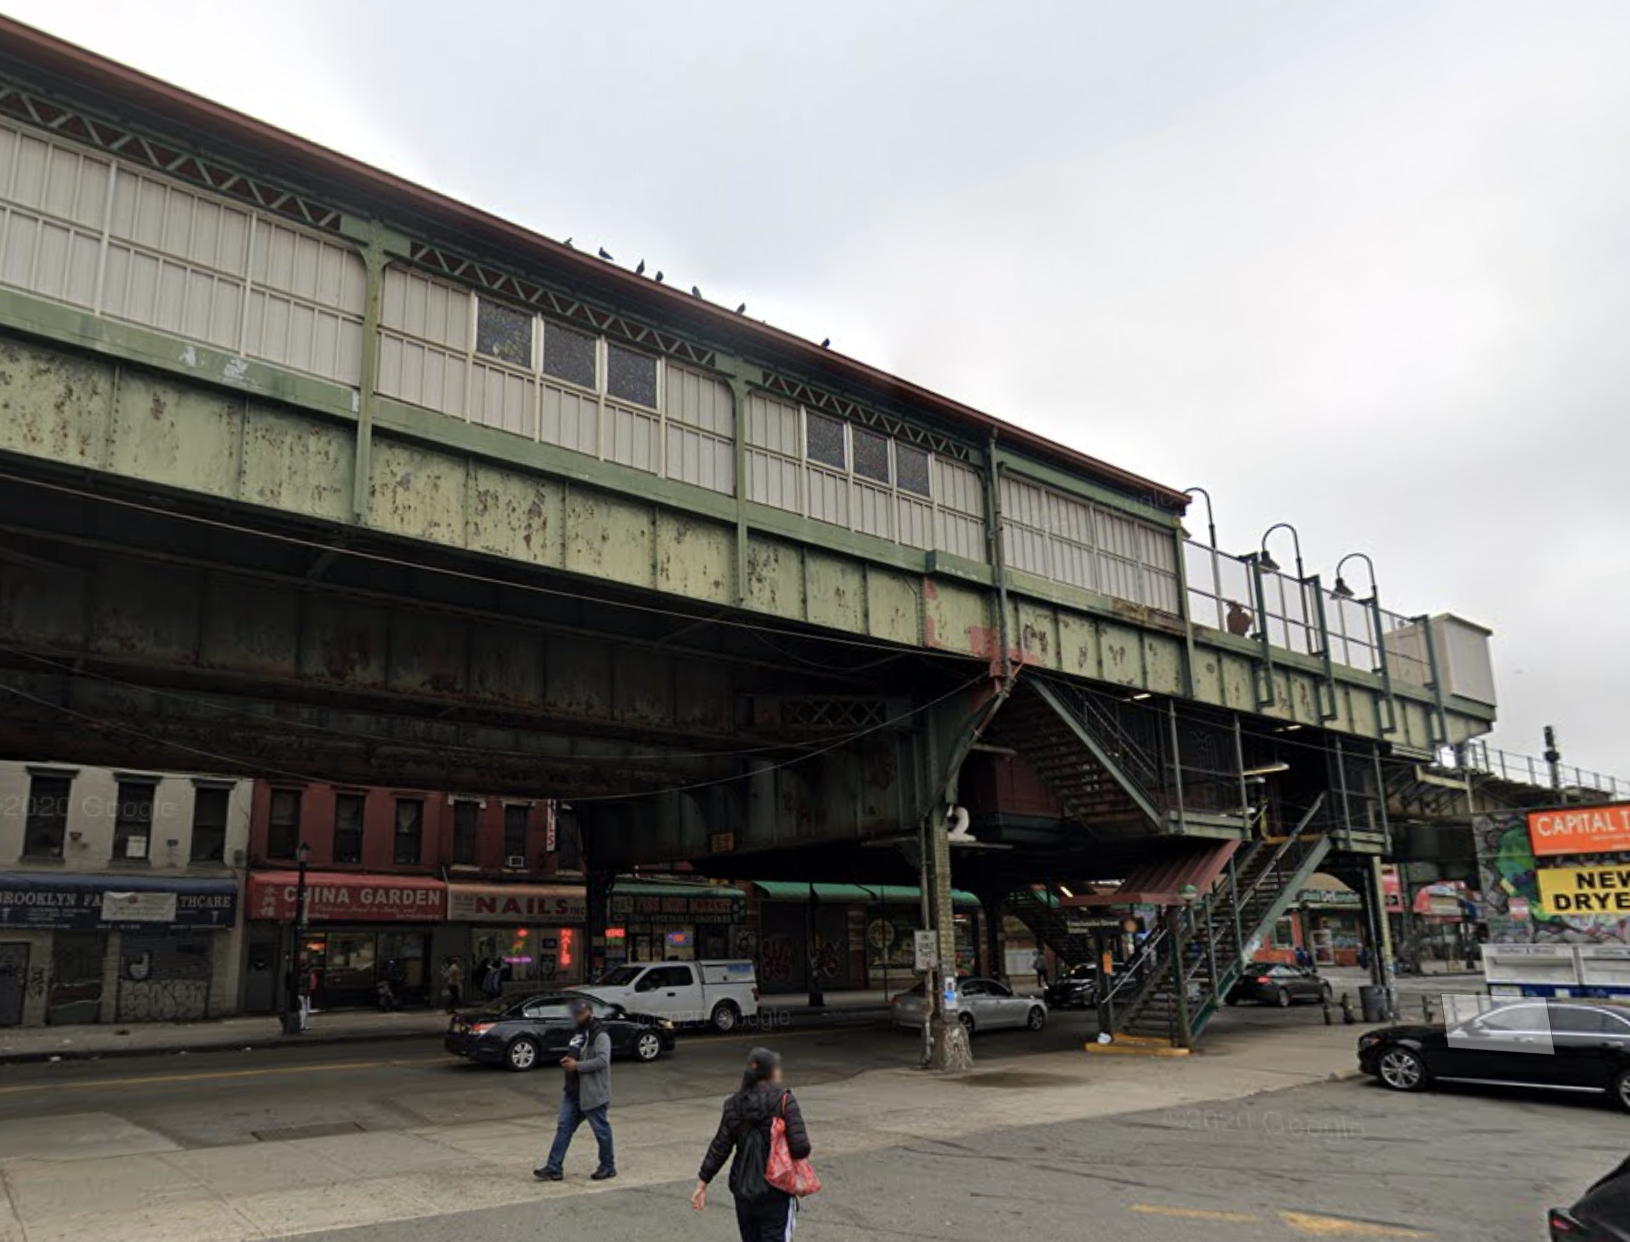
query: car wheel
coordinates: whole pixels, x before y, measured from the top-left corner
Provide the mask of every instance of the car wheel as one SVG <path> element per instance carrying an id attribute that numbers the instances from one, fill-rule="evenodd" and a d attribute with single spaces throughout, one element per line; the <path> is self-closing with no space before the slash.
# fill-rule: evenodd
<path id="1" fill-rule="evenodd" d="M 957 1017 L 966 1035 L 971 1038 L 975 1030 L 975 1022 L 972 1016 L 966 1013 L 962 1013 Z"/>
<path id="2" fill-rule="evenodd" d="M 1614 1079 L 1610 1094 L 1613 1102 L 1621 1110 L 1630 1111 L 1630 1067 L 1618 1072 Z"/>
<path id="3" fill-rule="evenodd" d="M 1275 1001 L 1278 1006 L 1282 1008 L 1289 1007 L 1292 1002 L 1291 995 L 1287 989 L 1281 987 L 1276 991 Z"/>
<path id="4" fill-rule="evenodd" d="M 1378 1077 L 1385 1086 L 1398 1091 L 1416 1091 L 1425 1086 L 1428 1075 L 1423 1062 L 1416 1053 L 1406 1048 L 1394 1047 L 1384 1052 L 1377 1063 Z"/>
<path id="5" fill-rule="evenodd" d="M 538 1045 L 530 1037 L 522 1036 L 512 1041 L 508 1046 L 505 1053 L 505 1064 L 510 1070 L 520 1072 L 530 1071 L 536 1067 L 539 1055 Z"/>
<path id="6" fill-rule="evenodd" d="M 655 1032 L 646 1030 L 639 1033 L 634 1041 L 634 1050 L 636 1058 L 644 1063 L 654 1061 L 660 1057 L 662 1050 L 661 1039 Z"/>
<path id="7" fill-rule="evenodd" d="M 733 1031 L 738 1024 L 739 1014 L 735 1006 L 729 1002 L 721 1002 L 713 1008 L 710 1017 L 710 1021 L 714 1030 L 720 1033 L 728 1033 Z"/>
<path id="8" fill-rule="evenodd" d="M 1046 1012 L 1041 1007 L 1037 1006 L 1031 1008 L 1028 1014 L 1026 1024 L 1028 1030 L 1035 1031 L 1043 1031 L 1046 1021 Z"/>

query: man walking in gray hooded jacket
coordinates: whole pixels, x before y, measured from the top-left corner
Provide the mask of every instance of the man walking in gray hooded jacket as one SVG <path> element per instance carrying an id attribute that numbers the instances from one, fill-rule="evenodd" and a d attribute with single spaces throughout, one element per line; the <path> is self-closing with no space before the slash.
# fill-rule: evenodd
<path id="1" fill-rule="evenodd" d="M 563 1092 L 555 1138 L 546 1162 L 534 1171 L 534 1176 L 543 1181 L 562 1181 L 564 1160 L 574 1134 L 586 1118 L 597 1139 L 599 1163 L 590 1180 L 603 1181 L 616 1176 L 612 1133 L 608 1115 L 611 1098 L 610 1077 L 611 1039 L 596 1019 L 589 1001 L 575 998 L 568 1007 L 577 1027 L 567 1055 L 560 1063 L 564 1071 Z"/>

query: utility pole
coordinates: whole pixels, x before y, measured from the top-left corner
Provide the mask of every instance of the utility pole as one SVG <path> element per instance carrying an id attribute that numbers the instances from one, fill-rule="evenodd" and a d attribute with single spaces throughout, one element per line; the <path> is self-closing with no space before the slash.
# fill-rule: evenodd
<path id="1" fill-rule="evenodd" d="M 1550 784 L 1553 790 L 1561 791 L 1562 786 L 1560 761 L 1561 755 L 1557 742 L 1556 732 L 1553 726 L 1548 725 L 1543 728 L 1545 748 L 1543 756 L 1549 767 Z"/>

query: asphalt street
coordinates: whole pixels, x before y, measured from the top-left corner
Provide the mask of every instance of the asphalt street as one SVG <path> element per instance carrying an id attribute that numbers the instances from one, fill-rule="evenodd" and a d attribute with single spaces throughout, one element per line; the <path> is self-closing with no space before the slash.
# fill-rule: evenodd
<path id="1" fill-rule="evenodd" d="M 994 1132 L 951 1142 L 920 1140 L 884 1154 L 849 1158 L 821 1147 L 819 1117 L 810 1118 L 824 1190 L 803 1211 L 798 1236 L 807 1239 L 926 1239 L 980 1242 L 999 1237 L 1111 1237 L 1127 1242 L 1235 1242 L 1352 1237 L 1516 1242 L 1544 1237 L 1544 1208 L 1575 1195 L 1589 1178 L 1619 1161 L 1630 1142 L 1630 1120 L 1594 1103 L 1462 1093 L 1400 1097 L 1361 1081 L 1286 1090 L 1241 1101 Z M 572 1198 L 570 1232 L 583 1237 L 718 1239 L 734 1237 L 726 1193 L 700 1217 L 688 1210 L 689 1180 Z M 554 1216 L 547 1205 L 530 1204 L 311 1235 L 311 1242 L 429 1242 L 455 1236 L 487 1242 L 532 1242 Z M 979 1109 L 978 1093 L 1000 1086 L 948 1088 L 947 1109 Z"/>

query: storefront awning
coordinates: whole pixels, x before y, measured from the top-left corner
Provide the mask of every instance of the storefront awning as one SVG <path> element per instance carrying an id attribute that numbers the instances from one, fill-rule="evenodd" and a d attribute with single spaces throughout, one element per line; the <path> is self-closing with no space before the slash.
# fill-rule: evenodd
<path id="1" fill-rule="evenodd" d="M 1172 905 L 1182 901 L 1186 890 L 1203 895 L 1208 891 L 1239 846 L 1239 840 L 1221 842 L 1195 843 L 1191 848 L 1157 857 L 1134 867 L 1123 879 L 1119 889 L 1110 893 L 1088 894 L 1061 901 L 1064 906 L 1088 907 L 1139 904 Z"/>
<path id="2" fill-rule="evenodd" d="M 640 878 L 618 878 L 613 882 L 612 895 L 648 897 L 682 897 L 745 900 L 746 894 L 740 890 L 730 886 L 653 880 Z"/>
<path id="3" fill-rule="evenodd" d="M 176 928 L 225 930 L 236 924 L 238 890 L 236 880 L 58 873 L 0 873 L 0 927 L 133 929 Z"/>
<path id="4" fill-rule="evenodd" d="M 811 884 L 794 881 L 753 881 L 754 887 L 764 897 L 771 900 L 808 901 L 812 886 L 817 901 L 847 904 L 921 904 L 921 889 L 914 886 L 869 885 L 828 883 Z M 952 901 L 958 905 L 979 905 L 978 899 L 966 891 L 952 890 Z"/>
<path id="5" fill-rule="evenodd" d="M 306 917 L 310 920 L 409 922 L 442 921 L 447 907 L 447 885 L 439 880 L 422 877 L 312 871 L 307 874 Z M 248 882 L 248 919 L 290 921 L 294 920 L 299 878 L 297 871 L 253 873 Z"/>

